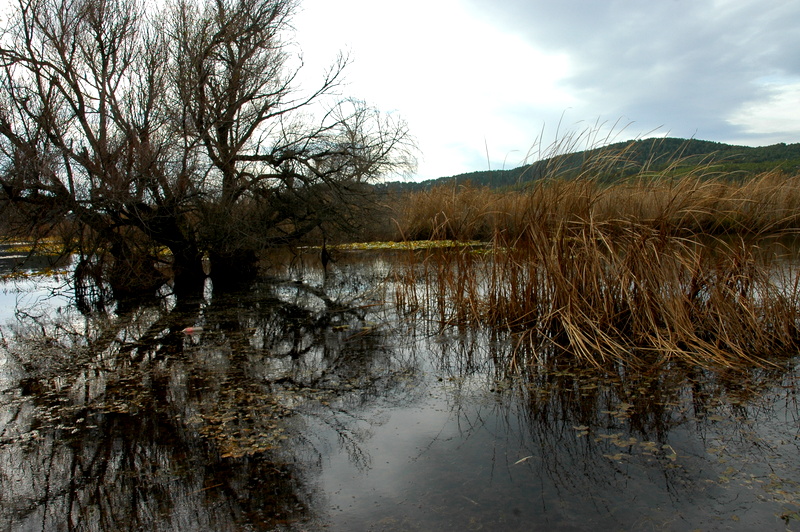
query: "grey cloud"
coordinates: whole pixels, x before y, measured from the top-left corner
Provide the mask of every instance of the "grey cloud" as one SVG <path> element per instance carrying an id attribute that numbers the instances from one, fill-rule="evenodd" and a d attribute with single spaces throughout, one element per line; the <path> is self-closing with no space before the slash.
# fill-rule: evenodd
<path id="1" fill-rule="evenodd" d="M 565 87 L 586 103 L 584 112 L 611 117 L 627 116 L 646 127 L 662 126 L 678 135 L 724 140 L 728 137 L 741 136 L 725 119 L 742 104 L 768 97 L 769 93 L 759 81 L 770 79 L 791 79 L 800 76 L 800 33 L 797 29 L 800 18 L 800 2 L 733 1 L 701 2 L 680 0 L 649 2 L 626 0 L 603 2 L 595 0 L 530 1 L 518 0 L 495 0 L 491 3 L 468 0 L 473 9 L 511 31 L 522 36 L 538 48 L 568 54 L 572 67 L 571 76 L 563 81 Z"/>

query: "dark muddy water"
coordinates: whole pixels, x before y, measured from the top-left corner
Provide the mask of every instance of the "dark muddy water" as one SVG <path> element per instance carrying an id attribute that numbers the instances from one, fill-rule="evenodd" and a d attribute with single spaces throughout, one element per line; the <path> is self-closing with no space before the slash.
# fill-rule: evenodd
<path id="1" fill-rule="evenodd" d="M 513 339 L 482 331 L 441 328 L 419 316 L 397 315 L 393 305 L 392 269 L 401 256 L 390 253 L 341 255 L 327 278 L 302 262 L 236 294 L 215 295 L 210 285 L 201 298 L 178 301 L 166 289 L 159 299 L 121 309 L 109 304 L 92 313 L 77 312 L 66 278 L 28 278 L 4 283 L 0 311 L 0 529 L 15 530 L 776 530 L 799 528 L 800 474 L 796 360 L 774 368 L 734 372 L 682 367 L 646 374 L 620 367 L 604 372 L 551 360 L 547 366 L 514 366 Z"/>

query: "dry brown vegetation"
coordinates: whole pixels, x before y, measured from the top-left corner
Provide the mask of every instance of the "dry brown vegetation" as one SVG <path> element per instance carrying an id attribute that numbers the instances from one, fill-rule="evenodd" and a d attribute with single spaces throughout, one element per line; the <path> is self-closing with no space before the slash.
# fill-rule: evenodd
<path id="1" fill-rule="evenodd" d="M 398 277 L 396 300 L 402 309 L 437 320 L 440 325 L 485 326 L 512 333 L 518 344 L 513 364 L 539 363 L 553 357 L 573 357 L 600 366 L 619 363 L 655 368 L 681 362 L 704 367 L 738 367 L 771 364 L 796 354 L 800 345 L 800 287 L 791 238 L 800 221 L 800 177 L 771 172 L 742 182 L 707 174 L 702 167 L 677 178 L 669 171 L 653 176 L 642 170 L 631 178 L 607 186 L 587 173 L 574 179 L 541 180 L 525 191 L 502 192 L 468 187 L 444 187 L 413 194 L 396 206 L 398 230 L 405 239 L 434 238 L 487 241 L 484 253 L 467 246 L 458 251 L 435 250 L 417 256 Z"/>
<path id="2" fill-rule="evenodd" d="M 567 354 L 598 365 L 622 361 L 639 365 L 657 365 L 677 361 L 707 366 L 761 365 L 796 354 L 800 345 L 800 287 L 792 263 L 780 259 L 773 249 L 785 249 L 781 243 L 773 242 L 768 250 L 740 238 L 702 242 L 668 235 L 638 224 L 625 229 L 600 224 L 564 225 L 551 232 L 534 233 L 524 244 L 496 240 L 487 254 L 465 247 L 458 251 L 430 251 L 418 264 L 412 264 L 399 276 L 396 297 L 403 309 L 419 311 L 443 325 L 485 325 L 514 333 L 521 351 L 539 362 L 550 356 Z"/>
<path id="3" fill-rule="evenodd" d="M 392 202 L 397 230 L 396 238 L 413 240 L 428 239 L 491 240 L 498 232 L 511 239 L 522 238 L 533 228 L 551 227 L 566 223 L 598 223 L 624 226 L 638 224 L 674 234 L 710 234 L 739 233 L 760 234 L 800 228 L 800 176 L 789 176 L 777 172 L 764 174 L 744 181 L 735 181 L 718 176 L 690 175 L 679 178 L 663 178 L 642 175 L 611 185 L 602 184 L 598 179 L 542 180 L 523 191 L 499 191 L 467 185 L 438 187 L 429 191 L 415 192 Z"/>

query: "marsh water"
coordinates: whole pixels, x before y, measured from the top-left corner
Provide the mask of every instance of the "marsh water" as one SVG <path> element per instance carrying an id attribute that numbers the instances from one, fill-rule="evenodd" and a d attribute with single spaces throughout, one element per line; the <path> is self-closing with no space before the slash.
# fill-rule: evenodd
<path id="1" fill-rule="evenodd" d="M 299 258 L 238 292 L 219 295 L 209 283 L 202 295 L 178 301 L 166 287 L 158 297 L 122 307 L 111 301 L 77 302 L 67 274 L 25 275 L 6 280 L 0 293 L 0 530 L 779 530 L 800 528 L 800 414 L 797 398 L 797 359 L 766 368 L 714 370 L 682 366 L 635 372 L 619 365 L 603 371 L 567 360 L 520 364 L 513 336 L 462 327 L 445 327 L 422 314 L 402 312 L 394 305 L 394 273 L 403 252 L 342 252 L 325 276 L 310 258 Z M 29 263 L 28 272 L 45 266 Z"/>

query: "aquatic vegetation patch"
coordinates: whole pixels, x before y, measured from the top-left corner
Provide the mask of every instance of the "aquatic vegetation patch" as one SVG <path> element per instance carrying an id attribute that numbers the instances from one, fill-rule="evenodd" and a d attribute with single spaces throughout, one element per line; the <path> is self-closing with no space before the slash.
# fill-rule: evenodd
<path id="1" fill-rule="evenodd" d="M 219 397 L 217 401 L 206 403 L 203 409 L 192 417 L 186 420 L 187 424 L 218 447 L 221 458 L 239 458 L 274 449 L 279 443 L 288 438 L 280 421 L 291 413 L 276 397 L 262 386 L 246 385 L 236 385 L 230 384 L 219 391 Z"/>
<path id="2" fill-rule="evenodd" d="M 481 255 L 445 249 L 433 249 L 422 257 L 411 257 L 396 278 L 395 301 L 404 312 L 435 320 L 442 327 L 489 327 L 514 334 L 520 358 L 511 362 L 523 365 L 547 357 L 576 357 L 600 368 L 619 362 L 644 366 L 669 364 L 677 361 L 704 366 L 764 365 L 796 354 L 800 348 L 800 277 L 780 256 L 781 245 L 769 250 L 762 240 L 681 237 L 632 223 L 622 232 L 619 227 L 588 221 L 564 224 L 552 230 L 531 231 L 526 240 L 507 241 L 498 234 L 492 253 Z"/>
<path id="3" fill-rule="evenodd" d="M 20 254 L 29 254 L 33 253 L 51 255 L 59 255 L 66 252 L 66 247 L 61 239 L 46 238 L 35 241 L 18 241 L 6 243 L 3 247 L 3 253 Z"/>
<path id="4" fill-rule="evenodd" d="M 57 277 L 66 275 L 70 273 L 69 270 L 61 268 L 41 268 L 43 269 L 13 271 L 5 274 L 0 274 L 0 282 L 5 281 L 25 280 L 46 277 Z"/>
<path id="5" fill-rule="evenodd" d="M 386 241 L 364 242 L 341 244 L 330 246 L 333 249 L 353 251 L 396 250 L 416 250 L 437 249 L 460 248 L 477 248 L 486 247 L 486 243 L 481 241 L 471 240 L 464 241 L 458 240 L 414 240 L 410 241 Z"/>

